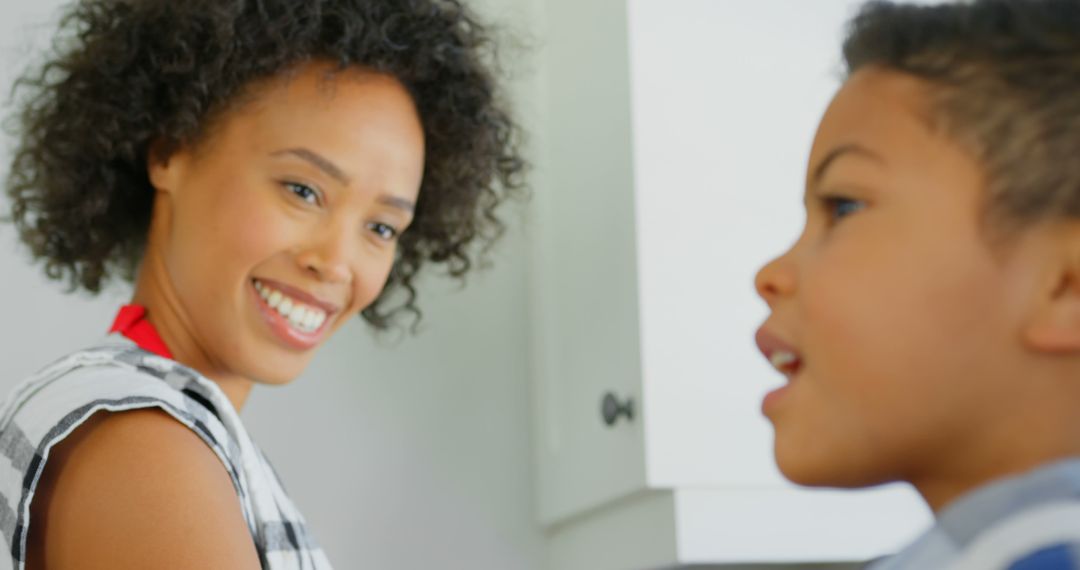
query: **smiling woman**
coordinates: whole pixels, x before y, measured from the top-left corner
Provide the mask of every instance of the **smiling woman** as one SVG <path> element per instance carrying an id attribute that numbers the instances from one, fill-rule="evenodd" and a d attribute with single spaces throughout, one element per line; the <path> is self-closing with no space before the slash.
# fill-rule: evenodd
<path id="1" fill-rule="evenodd" d="M 216 380 L 238 409 L 253 382 L 285 383 L 300 374 L 319 342 L 377 299 L 394 264 L 399 236 L 411 225 L 423 178 L 425 136 L 409 90 L 392 76 L 357 67 L 339 71 L 324 63 L 307 63 L 287 75 L 248 88 L 255 102 L 220 117 L 211 134 L 201 141 L 166 152 L 156 147 L 150 152 L 148 174 L 156 195 L 147 245 L 136 284 L 134 303 L 147 307 L 150 319 L 176 358 Z"/>
<path id="2" fill-rule="evenodd" d="M 445 264 L 452 275 L 462 277 L 474 264 L 473 248 L 495 240 L 503 227 L 494 211 L 506 197 L 521 193 L 523 164 L 517 149 L 517 127 L 499 101 L 487 31 L 455 0 L 359 0 L 351 2 L 266 0 L 86 0 L 75 4 L 63 24 L 62 52 L 20 82 L 19 142 L 6 185 L 20 237 L 51 277 L 94 293 L 113 277 L 134 282 L 133 302 L 121 310 L 105 342 L 62 359 L 17 387 L 0 413 L 0 451 L 9 459 L 0 470 L 0 524 L 15 568 L 329 568 L 329 563 L 237 415 L 254 384 L 281 384 L 296 379 L 325 340 L 358 313 L 375 328 L 389 327 L 400 314 L 419 317 L 412 280 L 427 263 Z"/>

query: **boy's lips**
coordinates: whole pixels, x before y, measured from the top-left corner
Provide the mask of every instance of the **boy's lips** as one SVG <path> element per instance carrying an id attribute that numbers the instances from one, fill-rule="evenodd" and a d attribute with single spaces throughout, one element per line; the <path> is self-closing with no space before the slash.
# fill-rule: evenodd
<path id="1" fill-rule="evenodd" d="M 798 374 L 802 368 L 802 358 L 793 346 L 770 331 L 767 327 L 763 326 L 757 332 L 755 339 L 760 351 L 769 360 L 773 367 L 785 376 L 789 383 L 768 393 L 762 403 L 762 413 L 771 419 L 775 410 L 787 396 L 792 387 L 790 383 Z"/>
<path id="2" fill-rule="evenodd" d="M 765 325 L 756 332 L 755 341 L 760 351 L 775 369 L 791 379 L 801 370 L 803 364 L 801 355 L 794 347 L 769 330 Z"/>

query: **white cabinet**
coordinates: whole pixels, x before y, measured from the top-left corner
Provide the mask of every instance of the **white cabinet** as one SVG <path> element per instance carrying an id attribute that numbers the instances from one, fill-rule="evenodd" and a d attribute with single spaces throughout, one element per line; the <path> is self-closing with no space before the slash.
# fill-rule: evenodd
<path id="1" fill-rule="evenodd" d="M 857 2 L 850 0 L 589 0 L 547 0 L 542 85 L 533 272 L 538 512 L 550 532 L 552 569 L 657 568 L 681 564 L 856 560 L 883 554 L 911 539 L 930 519 L 920 500 L 906 487 L 853 492 L 799 490 L 781 479 L 772 461 L 772 430 L 759 412 L 761 397 L 781 381 L 756 352 L 752 335 L 767 313 L 751 284 L 756 268 L 793 242 L 801 227 L 803 173 L 815 125 L 840 79 L 839 47 L 843 26 Z M 602 419 L 601 402 L 606 394 L 633 402 L 633 420 L 622 417 L 610 428 Z"/>

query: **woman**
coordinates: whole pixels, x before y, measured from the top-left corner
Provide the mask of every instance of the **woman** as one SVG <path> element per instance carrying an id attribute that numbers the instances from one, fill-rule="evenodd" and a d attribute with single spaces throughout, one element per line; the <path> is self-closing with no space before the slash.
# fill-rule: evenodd
<path id="1" fill-rule="evenodd" d="M 64 21 L 60 51 L 37 73 L 21 80 L 20 138 L 6 185 L 20 237 L 51 278 L 67 280 L 73 288 L 96 292 L 111 278 L 134 280 L 133 301 L 121 310 L 105 343 L 59 360 L 15 389 L 0 412 L 0 495 L 0 525 L 16 568 L 329 568 L 329 564 L 237 415 L 254 384 L 284 384 L 299 375 L 324 340 L 357 314 L 379 329 L 403 315 L 419 317 L 412 280 L 426 263 L 443 263 L 457 277 L 472 268 L 472 246 L 492 242 L 502 229 L 494 208 L 521 187 L 516 127 L 499 101 L 489 66 L 491 45 L 485 30 L 457 0 L 87 0 L 76 4 Z"/>

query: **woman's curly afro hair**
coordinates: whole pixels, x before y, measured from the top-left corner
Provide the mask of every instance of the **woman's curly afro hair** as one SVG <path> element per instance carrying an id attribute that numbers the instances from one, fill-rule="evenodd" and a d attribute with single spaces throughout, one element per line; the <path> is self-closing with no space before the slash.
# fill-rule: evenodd
<path id="1" fill-rule="evenodd" d="M 51 279 L 66 279 L 71 288 L 97 293 L 112 276 L 132 281 L 145 248 L 153 197 L 146 166 L 151 141 L 174 146 L 196 142 L 216 113 L 229 107 L 251 82 L 278 75 L 309 61 L 331 61 L 343 68 L 358 65 L 397 77 L 413 95 L 427 137 L 425 173 L 412 227 L 400 237 L 398 255 L 383 293 L 361 316 L 378 329 L 387 328 L 402 311 L 418 317 L 414 279 L 425 262 L 443 263 L 454 277 L 462 277 L 504 229 L 494 210 L 507 197 L 524 191 L 519 129 L 502 103 L 494 76 L 494 47 L 490 32 L 457 0 L 84 0 L 73 5 L 63 18 L 55 53 L 44 65 L 22 77 L 14 88 L 19 111 L 10 124 L 19 137 L 5 188 L 12 201 L 11 217 L 22 239 Z M 388 299 L 396 292 L 405 294 L 391 307 Z"/>

